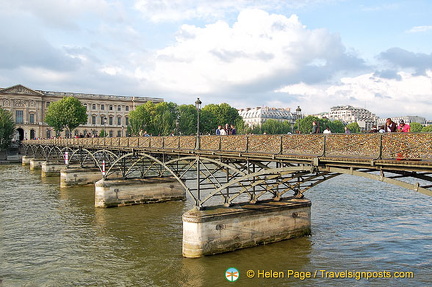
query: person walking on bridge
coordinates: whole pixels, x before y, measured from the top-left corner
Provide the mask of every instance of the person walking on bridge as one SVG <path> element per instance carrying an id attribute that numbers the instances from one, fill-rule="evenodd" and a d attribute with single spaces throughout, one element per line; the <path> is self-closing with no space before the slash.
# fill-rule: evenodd
<path id="1" fill-rule="evenodd" d="M 386 120 L 385 127 L 384 125 L 385 132 L 395 132 L 397 131 L 397 127 L 396 123 L 391 120 L 391 118 L 387 118 Z"/>

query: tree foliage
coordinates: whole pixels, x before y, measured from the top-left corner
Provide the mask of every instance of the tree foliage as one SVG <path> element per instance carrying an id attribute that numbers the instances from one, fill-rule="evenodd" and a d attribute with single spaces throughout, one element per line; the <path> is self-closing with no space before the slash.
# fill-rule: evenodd
<path id="1" fill-rule="evenodd" d="M 0 107 L 0 150 L 6 149 L 10 146 L 12 139 L 15 133 L 15 125 L 14 123 L 12 114 L 8 111 Z"/>
<path id="2" fill-rule="evenodd" d="M 57 133 L 66 130 L 71 134 L 74 129 L 80 125 L 87 123 L 87 119 L 86 108 L 79 100 L 73 97 L 64 97 L 64 98 L 56 102 L 51 103 L 48 108 L 46 114 L 45 118 L 45 122 L 50 126 L 54 128 Z"/>
<path id="3" fill-rule="evenodd" d="M 414 123 L 410 123 L 410 132 L 422 132 L 423 127 L 420 123 L 412 122 Z"/>
<path id="4" fill-rule="evenodd" d="M 140 105 L 134 110 L 129 112 L 129 119 L 130 133 L 135 136 L 142 134 L 142 132 L 147 131 L 147 133 L 151 134 L 153 133 L 152 118 L 155 111 L 155 104 L 150 101 L 142 105 Z"/>
<path id="5" fill-rule="evenodd" d="M 178 118 L 178 130 L 179 134 L 184 135 L 191 135 L 196 133 L 197 128 L 196 124 L 197 120 L 197 111 L 195 106 L 191 104 L 189 105 L 180 105 L 178 108 L 179 117 Z"/>
<path id="6" fill-rule="evenodd" d="M 151 102 L 147 102 L 129 113 L 129 122 L 128 131 L 133 135 L 137 136 L 141 134 L 145 131 L 149 134 L 154 135 L 168 135 L 173 133 L 180 135 L 195 135 L 197 131 L 197 123 L 198 115 L 196 107 L 192 104 L 188 105 L 180 105 L 170 102 L 164 102 L 155 104 Z M 199 111 L 200 123 L 200 134 L 213 134 L 219 124 L 221 125 L 227 123 L 241 126 L 243 128 L 244 124 L 236 109 L 231 107 L 227 104 L 209 104 Z"/>
<path id="7" fill-rule="evenodd" d="M 350 131 L 352 133 L 360 133 L 361 130 L 359 124 L 356 122 L 352 122 L 354 123 L 351 123 L 346 126 Z"/>
<path id="8" fill-rule="evenodd" d="M 429 126 L 426 126 L 422 128 L 422 132 L 432 132 L 432 125 L 427 125 Z"/>
<path id="9" fill-rule="evenodd" d="M 280 121 L 272 119 L 270 119 L 261 124 L 261 131 L 262 133 L 271 134 L 286 134 L 291 131 L 291 126 L 289 122 L 285 121 Z"/>

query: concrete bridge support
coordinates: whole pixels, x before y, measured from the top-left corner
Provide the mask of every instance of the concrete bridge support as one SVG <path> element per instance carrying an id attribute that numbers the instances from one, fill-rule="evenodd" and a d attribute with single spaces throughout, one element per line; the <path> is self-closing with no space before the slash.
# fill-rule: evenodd
<path id="1" fill-rule="evenodd" d="M 84 185 L 93 184 L 102 178 L 102 172 L 97 168 L 89 168 L 74 167 L 70 168 L 63 168 L 60 172 L 60 187 L 68 187 L 80 185 Z"/>
<path id="2" fill-rule="evenodd" d="M 29 156 L 22 156 L 22 165 L 25 166 L 30 165 L 30 160 L 34 158 L 35 157 Z"/>
<path id="3" fill-rule="evenodd" d="M 183 214 L 183 256 L 189 258 L 194 258 L 221 253 L 268 243 L 276 242 L 292 238 L 310 235 L 311 231 L 311 202 L 307 199 L 289 199 L 278 201 L 265 201 L 254 205 L 245 203 L 228 208 L 220 206 L 209 207 L 204 210 L 191 210 Z"/>
<path id="4" fill-rule="evenodd" d="M 41 170 L 42 166 L 42 164 L 47 160 L 43 159 L 31 158 L 29 162 L 30 166 L 30 170 Z"/>
<path id="5" fill-rule="evenodd" d="M 95 207 L 115 207 L 147 203 L 163 202 L 177 200 L 186 200 L 186 195 L 183 186 L 176 180 L 172 178 L 154 178 L 150 179 L 129 179 L 125 180 L 121 179 L 115 180 L 99 180 L 95 185 Z"/>
<path id="6" fill-rule="evenodd" d="M 61 169 L 63 169 L 65 168 L 65 164 L 64 163 L 52 162 L 46 161 L 42 163 L 41 170 L 41 176 L 44 177 L 53 177 L 60 176 Z"/>

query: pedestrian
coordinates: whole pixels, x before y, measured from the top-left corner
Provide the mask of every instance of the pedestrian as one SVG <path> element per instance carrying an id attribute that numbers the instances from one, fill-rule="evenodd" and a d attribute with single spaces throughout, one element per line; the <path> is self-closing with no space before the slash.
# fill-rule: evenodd
<path id="1" fill-rule="evenodd" d="M 401 119 L 399 122 L 399 124 L 397 128 L 397 131 L 400 132 L 410 132 L 410 125 L 404 123 L 404 120 Z"/>
<path id="2" fill-rule="evenodd" d="M 221 135 L 221 132 L 222 126 L 220 125 L 219 124 L 215 132 L 216 135 Z"/>
<path id="3" fill-rule="evenodd" d="M 395 132 L 397 131 L 397 127 L 396 123 L 391 120 L 391 118 L 387 118 L 386 120 L 385 127 L 384 125 L 385 132 Z"/>
<path id="4" fill-rule="evenodd" d="M 325 127 L 327 128 L 322 132 L 325 134 L 331 134 L 331 131 L 329 127 Z"/>
<path id="5" fill-rule="evenodd" d="M 319 122 L 313 121 L 312 124 L 312 131 L 311 133 L 313 134 L 320 133 L 320 131 Z"/>
<path id="6" fill-rule="evenodd" d="M 234 125 L 231 125 L 230 127 L 231 131 L 231 135 L 236 135 L 236 129 Z"/>
<path id="7" fill-rule="evenodd" d="M 345 125 L 344 130 L 345 128 L 345 134 L 351 134 L 351 132 Z"/>
<path id="8" fill-rule="evenodd" d="M 225 125 L 225 129 L 226 135 L 231 135 L 231 129 L 228 123 L 226 124 Z"/>
<path id="9" fill-rule="evenodd" d="M 375 126 L 376 125 L 372 126 L 372 129 L 368 132 L 371 133 L 377 133 L 378 131 L 377 127 Z"/>

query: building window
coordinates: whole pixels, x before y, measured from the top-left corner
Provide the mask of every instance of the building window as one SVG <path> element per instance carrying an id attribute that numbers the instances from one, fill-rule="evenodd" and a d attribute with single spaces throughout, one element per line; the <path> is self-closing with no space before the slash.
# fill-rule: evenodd
<path id="1" fill-rule="evenodd" d="M 92 110 L 96 110 L 96 104 L 92 104 Z"/>
<path id="2" fill-rule="evenodd" d="M 34 124 L 35 122 L 35 114 L 31 113 L 30 115 L 29 113 L 29 120 L 30 124 Z"/>
<path id="3" fill-rule="evenodd" d="M 117 111 L 121 111 L 121 105 L 118 105 L 117 109 L 119 110 Z"/>
<path id="4" fill-rule="evenodd" d="M 122 131 L 120 130 L 118 131 L 117 132 L 117 137 L 121 137 L 122 135 Z"/>
<path id="5" fill-rule="evenodd" d="M 113 125 L 113 117 L 109 117 L 109 125 Z"/>
<path id="6" fill-rule="evenodd" d="M 109 108 L 110 111 L 114 110 L 113 109 L 113 105 L 110 105 Z"/>
<path id="7" fill-rule="evenodd" d="M 101 118 L 101 125 L 105 125 L 106 124 L 106 120 L 105 116 L 102 115 Z"/>
<path id="8" fill-rule="evenodd" d="M 126 106 L 126 111 L 129 111 L 129 106 Z"/>
<path id="9" fill-rule="evenodd" d="M 129 123 L 129 121 L 128 117 L 125 117 L 125 124 L 128 125 Z"/>
<path id="10" fill-rule="evenodd" d="M 96 116 L 94 115 L 92 115 L 92 120 L 91 124 L 95 125 L 96 123 Z"/>
<path id="11" fill-rule="evenodd" d="M 23 111 L 21 110 L 16 110 L 16 123 L 19 124 L 23 124 Z"/>
<path id="12" fill-rule="evenodd" d="M 119 117 L 117 119 L 117 125 L 121 126 L 122 124 L 122 119 L 123 118 Z"/>
<path id="13" fill-rule="evenodd" d="M 101 110 L 104 110 L 104 104 L 101 104 L 100 107 Z"/>

